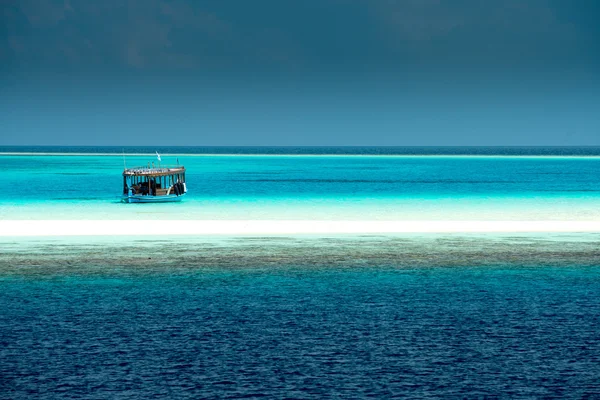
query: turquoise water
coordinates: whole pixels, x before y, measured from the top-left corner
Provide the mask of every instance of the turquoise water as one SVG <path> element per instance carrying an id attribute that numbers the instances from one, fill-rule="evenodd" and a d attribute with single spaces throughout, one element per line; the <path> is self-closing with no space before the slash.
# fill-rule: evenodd
<path id="1" fill-rule="evenodd" d="M 163 155 L 163 162 L 174 164 L 177 160 L 186 166 L 189 194 L 182 204 L 154 205 L 127 205 L 119 203 L 118 197 L 122 188 L 121 174 L 124 164 L 122 155 L 0 155 L 0 168 L 5 189 L 0 195 L 0 218 L 7 219 L 108 219 L 389 219 L 426 219 L 437 220 L 468 219 L 537 219 L 600 220 L 600 157 L 412 156 L 208 155 L 183 154 L 178 156 Z M 126 161 L 128 166 L 144 165 L 157 159 L 148 155 L 128 155 Z"/>

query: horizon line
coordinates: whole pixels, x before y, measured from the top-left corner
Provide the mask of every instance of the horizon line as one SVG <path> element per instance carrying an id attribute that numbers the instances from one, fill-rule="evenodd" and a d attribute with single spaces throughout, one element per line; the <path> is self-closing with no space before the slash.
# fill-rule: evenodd
<path id="1" fill-rule="evenodd" d="M 533 145 L 200 145 L 163 145 L 159 144 L 155 145 L 114 145 L 92 144 L 70 144 L 66 145 L 62 144 L 58 145 L 50 144 L 20 144 L 16 145 L 12 144 L 0 144 L 0 147 L 105 147 L 112 148 L 135 147 L 145 147 L 149 148 L 154 147 L 179 148 L 195 147 L 218 148 L 263 148 L 267 147 L 274 148 L 397 148 L 401 147 L 406 148 L 476 148 L 502 147 L 523 148 L 546 148 L 550 147 L 565 148 L 600 147 L 600 144 L 588 145 L 556 145 L 558 144 L 548 145 L 539 144 Z"/>

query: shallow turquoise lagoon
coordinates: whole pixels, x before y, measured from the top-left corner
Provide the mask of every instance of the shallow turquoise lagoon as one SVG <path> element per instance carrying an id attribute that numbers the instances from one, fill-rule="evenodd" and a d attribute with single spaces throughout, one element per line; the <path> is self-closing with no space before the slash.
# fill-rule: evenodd
<path id="1" fill-rule="evenodd" d="M 442 220 L 463 219 L 556 219 L 591 220 L 600 219 L 600 157 L 519 157 L 379 156 L 191 155 L 163 156 L 163 163 L 174 164 L 178 161 L 186 166 L 189 194 L 181 204 L 127 205 L 119 203 L 124 162 L 122 155 L 0 155 L 0 167 L 5 190 L 0 193 L 0 218 L 11 219 L 252 219 L 418 219 Z M 142 165 L 157 161 L 154 156 L 126 156 L 127 166 Z"/>

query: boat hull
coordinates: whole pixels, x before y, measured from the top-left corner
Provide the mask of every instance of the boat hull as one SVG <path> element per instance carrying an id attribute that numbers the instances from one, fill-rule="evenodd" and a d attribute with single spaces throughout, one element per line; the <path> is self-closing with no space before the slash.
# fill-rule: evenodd
<path id="1" fill-rule="evenodd" d="M 182 194 L 178 196 L 173 194 L 173 195 L 156 196 L 148 195 L 134 195 L 122 196 L 121 201 L 125 203 L 156 203 L 177 202 L 181 201 L 185 194 Z"/>

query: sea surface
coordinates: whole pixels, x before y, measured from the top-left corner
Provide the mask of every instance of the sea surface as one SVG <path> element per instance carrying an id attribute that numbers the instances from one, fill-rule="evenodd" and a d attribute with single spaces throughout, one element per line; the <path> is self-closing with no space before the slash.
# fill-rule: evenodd
<path id="1" fill-rule="evenodd" d="M 0 219 L 326 219 L 373 220 L 600 220 L 600 148 L 591 147 L 577 148 L 266 148 L 261 153 L 260 148 L 172 148 L 161 154 L 162 164 L 183 165 L 187 168 L 188 195 L 182 204 L 166 204 L 122 205 L 119 200 L 123 185 L 121 173 L 124 167 L 158 164 L 154 148 L 77 148 L 1 147 L 0 168 L 5 189 L 0 192 Z"/>
<path id="2" fill-rule="evenodd" d="M 453 234 L 354 235 L 247 237 L 0 237 L 0 398 L 87 398 L 91 399 L 186 398 L 390 398 L 600 398 L 600 234 Z M 162 163 L 186 165 L 189 195 L 181 204 L 142 205 L 118 203 L 122 185 L 123 151 L 109 148 L 0 148 L 0 168 L 5 189 L 0 195 L 0 225 L 4 219 L 110 219 L 152 220 L 147 229 L 159 230 L 166 219 L 361 219 L 439 219 L 600 220 L 600 159 L 594 148 L 450 148 L 445 155 L 414 149 L 319 149 L 303 155 L 289 149 L 224 151 L 194 150 L 162 151 Z M 124 148 L 126 165 L 157 163 L 153 148 Z"/>

